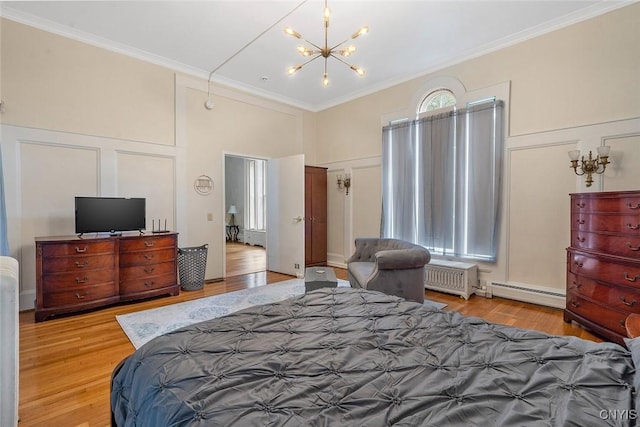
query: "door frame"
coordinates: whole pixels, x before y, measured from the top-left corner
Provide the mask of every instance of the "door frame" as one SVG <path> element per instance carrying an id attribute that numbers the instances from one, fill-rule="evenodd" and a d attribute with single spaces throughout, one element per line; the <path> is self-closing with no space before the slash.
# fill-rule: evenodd
<path id="1" fill-rule="evenodd" d="M 223 151 L 222 153 L 222 189 L 221 218 L 226 218 L 226 182 L 227 178 L 226 161 L 227 156 L 247 159 L 264 160 L 268 162 L 278 158 L 271 157 L 271 158 L 262 156 L 245 154 L 235 152 Z M 224 281 L 227 277 L 226 241 L 226 223 L 223 219 L 222 236 L 222 244 L 221 248 L 222 258 L 222 277 Z M 269 247 L 267 243 L 266 248 L 266 254 L 265 271 L 268 271 Z M 303 244 L 302 253 L 302 263 L 304 263 L 304 246 Z M 267 225 L 269 222 L 269 213 L 267 209 Z M 282 156 L 281 158 L 291 157 L 297 155 L 291 155 L 289 156 Z M 303 193 L 302 196 L 304 199 L 304 184 L 302 188 Z M 269 196 L 267 192 L 267 203 L 268 205 Z M 267 242 L 269 237 L 268 235 L 269 231 L 267 229 Z M 301 214 L 304 218 L 304 208 Z M 304 271 L 304 266 L 302 266 L 302 271 Z M 303 167 L 304 165 L 304 156 L 303 158 Z"/>

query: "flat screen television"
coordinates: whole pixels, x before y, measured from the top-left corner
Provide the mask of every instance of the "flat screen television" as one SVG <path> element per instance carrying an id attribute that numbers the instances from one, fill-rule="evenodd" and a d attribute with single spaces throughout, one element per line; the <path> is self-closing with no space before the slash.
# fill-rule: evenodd
<path id="1" fill-rule="evenodd" d="M 124 231 L 132 231 L 134 230 L 142 232 L 146 227 L 146 198 L 92 197 L 75 197 L 75 228 L 76 234 L 109 232 L 111 234 L 117 234 Z"/>

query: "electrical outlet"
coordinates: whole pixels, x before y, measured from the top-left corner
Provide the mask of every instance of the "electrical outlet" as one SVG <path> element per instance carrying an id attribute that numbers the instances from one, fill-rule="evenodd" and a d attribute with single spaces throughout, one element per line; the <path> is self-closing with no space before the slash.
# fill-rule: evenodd
<path id="1" fill-rule="evenodd" d="M 213 216 L 211 212 L 210 212 L 208 213 L 207 214 L 207 221 L 211 221 L 213 220 Z"/>
<path id="2" fill-rule="evenodd" d="M 300 267 L 301 266 L 297 263 L 293 265 L 295 266 L 294 267 L 295 269 L 299 269 Z"/>

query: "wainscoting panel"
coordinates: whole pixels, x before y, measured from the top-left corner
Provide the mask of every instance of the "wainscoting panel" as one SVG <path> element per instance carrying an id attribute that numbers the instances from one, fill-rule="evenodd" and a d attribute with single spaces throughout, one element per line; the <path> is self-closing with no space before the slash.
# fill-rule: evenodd
<path id="1" fill-rule="evenodd" d="M 116 151 L 117 165 L 117 195 L 121 197 L 141 197 L 146 198 L 146 224 L 147 230 L 160 229 L 176 230 L 175 213 L 176 178 L 175 173 L 175 159 L 171 157 Z"/>
<path id="2" fill-rule="evenodd" d="M 576 148 L 574 143 L 524 148 L 510 151 L 509 221 L 508 226 L 509 243 L 508 263 L 509 281 L 559 289 L 565 289 L 565 249 L 569 244 L 569 216 L 570 210 L 568 194 L 575 190 L 575 180 L 569 174 L 567 151 Z"/>
<path id="3" fill-rule="evenodd" d="M 379 165 L 353 167 L 352 177 L 352 190 L 349 195 L 352 199 L 353 215 L 359 220 L 353 224 L 352 232 L 353 238 L 362 237 L 380 237 L 381 213 L 382 209 L 381 204 L 381 166 Z"/>
<path id="4" fill-rule="evenodd" d="M 345 191 L 337 188 L 337 179 L 338 175 L 344 176 L 346 172 L 341 168 L 337 169 L 329 169 L 327 175 L 327 191 L 328 229 L 327 248 L 328 252 L 327 256 L 328 264 L 336 266 L 343 266 L 345 259 L 345 224 L 347 212 L 346 211 L 346 198 Z"/>
<path id="5" fill-rule="evenodd" d="M 640 187 L 640 128 L 637 132 L 628 134 L 612 136 L 603 139 L 604 144 L 611 146 L 610 159 L 611 163 L 604 174 L 603 187 L 604 191 L 615 191 L 638 190 Z"/>
<path id="6" fill-rule="evenodd" d="M 20 141 L 19 145 L 20 167 L 20 186 L 22 190 L 20 200 L 21 221 L 20 252 L 21 283 L 22 291 L 35 290 L 35 251 L 34 236 L 70 235 L 75 233 L 75 196 L 96 196 L 99 188 L 100 164 L 99 152 L 94 149 L 46 143 Z"/>
<path id="7" fill-rule="evenodd" d="M 346 267 L 346 261 L 354 251 L 354 238 L 359 237 L 376 237 L 380 235 L 381 195 L 381 164 L 380 157 L 370 157 L 356 160 L 319 165 L 328 167 L 328 264 L 337 267 Z M 345 189 L 337 189 L 337 175 L 351 174 L 351 185 L 348 196 Z"/>

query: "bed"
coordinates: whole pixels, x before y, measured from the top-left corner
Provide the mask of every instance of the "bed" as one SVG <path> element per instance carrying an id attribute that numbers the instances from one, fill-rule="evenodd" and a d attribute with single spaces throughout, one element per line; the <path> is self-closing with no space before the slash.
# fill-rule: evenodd
<path id="1" fill-rule="evenodd" d="M 370 426 L 578 426 L 635 425 L 635 369 L 630 351 L 615 343 L 596 343 L 572 337 L 561 337 L 491 323 L 454 312 L 440 310 L 373 291 L 338 287 L 320 289 L 278 303 L 253 307 L 219 318 L 195 324 L 159 337 L 141 347 L 114 370 L 111 388 L 111 407 L 114 425 L 121 426 Z"/>

